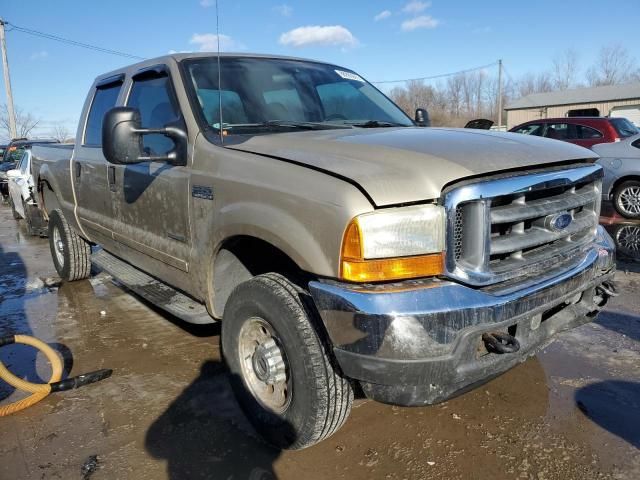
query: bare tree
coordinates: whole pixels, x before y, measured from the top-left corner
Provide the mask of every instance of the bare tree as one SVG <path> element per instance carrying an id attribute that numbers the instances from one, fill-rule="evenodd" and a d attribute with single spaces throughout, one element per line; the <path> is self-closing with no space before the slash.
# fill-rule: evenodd
<path id="1" fill-rule="evenodd" d="M 35 117 L 34 115 L 28 112 L 24 112 L 21 108 L 15 107 L 15 116 L 17 135 L 19 138 L 28 136 L 39 123 L 40 119 Z M 0 132 L 3 132 L 8 139 L 11 135 L 10 124 L 8 110 L 6 104 L 3 104 L 0 108 Z"/>
<path id="2" fill-rule="evenodd" d="M 587 70 L 587 80 L 591 86 L 613 85 L 632 81 L 639 76 L 638 66 L 625 47 L 620 44 L 613 44 L 601 48 L 595 64 Z"/>
<path id="3" fill-rule="evenodd" d="M 69 129 L 61 123 L 56 123 L 53 127 L 51 133 L 51 137 L 57 140 L 62 143 L 70 139 L 71 135 Z"/>
<path id="4" fill-rule="evenodd" d="M 554 89 L 563 90 L 577 86 L 576 85 L 576 80 L 579 70 L 579 53 L 573 49 L 568 49 L 553 58 L 552 80 Z"/>
<path id="5" fill-rule="evenodd" d="M 517 87 L 517 93 L 522 97 L 526 96 L 533 93 L 549 92 L 554 90 L 550 74 L 547 72 L 542 72 L 537 74 L 530 72 L 523 75 L 518 82 Z"/>

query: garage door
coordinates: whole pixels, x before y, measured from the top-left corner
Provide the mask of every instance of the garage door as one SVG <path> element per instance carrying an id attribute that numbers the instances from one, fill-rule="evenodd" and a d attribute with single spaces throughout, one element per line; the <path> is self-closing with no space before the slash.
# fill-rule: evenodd
<path id="1" fill-rule="evenodd" d="M 614 107 L 610 112 L 610 117 L 621 117 L 626 118 L 636 125 L 640 127 L 640 105 L 635 105 L 631 106 Z"/>

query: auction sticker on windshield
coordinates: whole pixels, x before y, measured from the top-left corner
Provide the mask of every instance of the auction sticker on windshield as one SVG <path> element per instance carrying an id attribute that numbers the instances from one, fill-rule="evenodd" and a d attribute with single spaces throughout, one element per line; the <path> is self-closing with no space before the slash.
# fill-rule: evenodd
<path id="1" fill-rule="evenodd" d="M 363 79 L 358 75 L 354 73 L 345 71 L 337 70 L 334 71 L 341 77 L 345 79 L 358 81 L 364 83 L 364 79 Z"/>

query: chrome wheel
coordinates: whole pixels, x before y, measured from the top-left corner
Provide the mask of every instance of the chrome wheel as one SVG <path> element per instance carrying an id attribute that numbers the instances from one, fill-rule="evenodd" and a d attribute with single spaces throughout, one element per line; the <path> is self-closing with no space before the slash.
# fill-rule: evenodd
<path id="1" fill-rule="evenodd" d="M 286 355 L 277 336 L 271 325 L 264 319 L 257 317 L 252 317 L 245 322 L 240 331 L 239 338 L 239 354 L 243 377 L 252 395 L 266 408 L 278 414 L 283 413 L 289 405 L 291 400 L 291 382 Z"/>
<path id="2" fill-rule="evenodd" d="M 56 259 L 61 268 L 64 268 L 64 243 L 63 243 L 59 228 L 53 228 L 53 237 L 52 239 L 54 247 L 54 251 L 56 256 Z"/>
<path id="3" fill-rule="evenodd" d="M 625 252 L 631 256 L 638 257 L 640 258 L 640 227 L 631 225 L 629 226 L 625 226 L 619 229 L 616 234 L 616 243 L 619 249 Z"/>
<path id="4" fill-rule="evenodd" d="M 617 197 L 617 206 L 622 212 L 632 216 L 636 216 L 640 215 L 640 186 L 636 185 L 630 185 L 621 190 Z"/>

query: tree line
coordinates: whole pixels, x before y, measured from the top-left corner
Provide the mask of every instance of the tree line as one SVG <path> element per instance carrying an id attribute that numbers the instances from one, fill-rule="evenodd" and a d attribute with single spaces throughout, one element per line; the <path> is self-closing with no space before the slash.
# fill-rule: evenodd
<path id="1" fill-rule="evenodd" d="M 390 98 L 412 117 L 416 108 L 424 107 L 429 109 L 432 126 L 462 126 L 471 119 L 486 118 L 497 121 L 498 89 L 497 72 L 490 73 L 485 70 L 455 74 L 433 84 L 417 80 L 407 81 L 404 85 L 395 87 L 388 92 Z M 508 75 L 503 75 L 502 105 L 506 106 L 513 100 L 535 93 L 548 92 L 588 86 L 599 86 L 620 84 L 640 81 L 640 68 L 627 49 L 618 43 L 601 48 L 594 63 L 585 69 L 581 67 L 580 55 L 575 49 L 569 49 L 553 57 L 551 67 L 540 72 L 528 72 L 515 79 Z M 504 111 L 501 124 L 506 125 Z"/>

